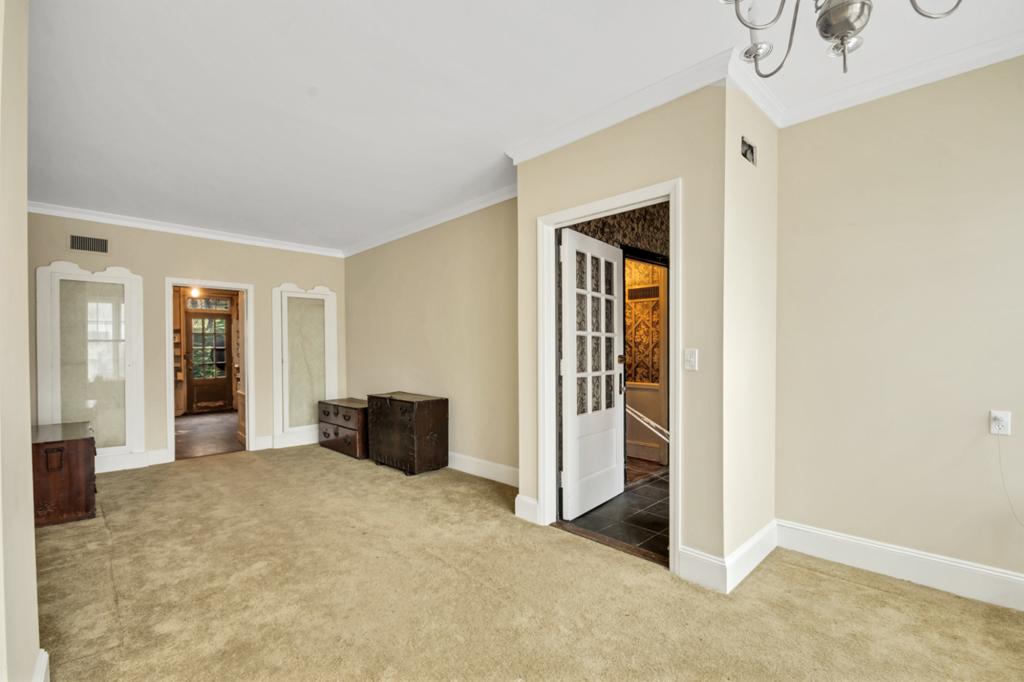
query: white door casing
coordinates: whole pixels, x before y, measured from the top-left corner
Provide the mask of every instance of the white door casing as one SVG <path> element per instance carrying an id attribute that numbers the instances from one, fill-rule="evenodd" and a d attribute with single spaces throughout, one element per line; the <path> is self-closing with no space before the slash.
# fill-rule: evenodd
<path id="1" fill-rule="evenodd" d="M 38 424 L 62 423 L 61 350 L 61 282 L 74 281 L 113 284 L 123 286 L 124 320 L 124 375 L 125 387 L 124 402 L 125 442 L 121 445 L 97 448 L 98 468 L 105 471 L 106 465 L 101 459 L 145 451 L 145 435 L 143 353 L 143 279 L 124 267 L 112 266 L 100 272 L 90 272 L 69 261 L 55 261 L 49 265 L 38 267 L 36 275 L 37 416 Z"/>
<path id="2" fill-rule="evenodd" d="M 565 520 L 572 520 L 623 492 L 624 488 L 624 366 L 619 360 L 624 351 L 623 316 L 623 258 L 621 249 L 566 228 L 562 233 L 561 261 L 562 267 L 562 372 L 563 398 L 562 515 Z"/>
<path id="3" fill-rule="evenodd" d="M 274 383 L 274 424 L 273 447 L 282 447 L 316 443 L 318 439 L 318 423 L 304 424 L 290 424 L 289 335 L 288 305 L 290 300 L 299 299 L 319 300 L 323 302 L 324 338 L 323 342 L 324 360 L 324 380 L 325 398 L 338 398 L 337 303 L 336 293 L 324 286 L 317 286 L 306 291 L 293 283 L 285 283 L 273 289 L 272 304 Z M 316 414 L 315 404 L 312 413 Z"/>

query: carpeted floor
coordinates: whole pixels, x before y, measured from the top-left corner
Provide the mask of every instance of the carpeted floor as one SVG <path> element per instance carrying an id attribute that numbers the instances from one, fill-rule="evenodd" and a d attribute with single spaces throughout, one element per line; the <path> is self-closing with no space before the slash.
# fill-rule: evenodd
<path id="1" fill-rule="evenodd" d="M 284 450 L 232 454 L 98 476 L 100 515 L 94 520 L 40 529 L 37 535 L 42 646 L 50 652 L 53 682 L 75 680 L 594 679 L 998 679 L 1024 679 L 1024 615 L 779 549 L 729 597 L 710 592 L 672 577 L 666 569 L 557 529 L 532 526 L 512 516 L 513 489 L 449 470 L 412 477 L 311 446 Z"/>

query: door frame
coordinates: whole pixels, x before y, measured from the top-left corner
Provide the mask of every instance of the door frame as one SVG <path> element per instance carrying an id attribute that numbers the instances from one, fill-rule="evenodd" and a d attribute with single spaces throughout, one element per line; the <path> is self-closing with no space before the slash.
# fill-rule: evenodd
<path id="1" fill-rule="evenodd" d="M 325 398 L 338 397 L 338 340 L 337 325 L 338 315 L 336 294 L 328 287 L 319 285 L 307 290 L 291 282 L 285 282 L 272 290 L 274 417 L 273 447 L 277 448 L 318 443 L 319 436 L 319 424 L 291 426 L 285 417 L 289 412 L 287 353 L 288 342 L 287 327 L 287 298 L 304 298 L 322 300 L 324 304 Z"/>
<path id="2" fill-rule="evenodd" d="M 125 354 L 125 445 L 97 448 L 97 466 L 100 471 L 111 470 L 107 462 L 113 457 L 146 452 L 144 401 L 144 337 L 143 278 L 122 266 L 110 266 L 101 271 L 89 271 L 72 262 L 59 260 L 36 269 L 37 424 L 61 423 L 60 304 L 60 282 L 67 280 L 116 284 L 123 286 L 126 323 Z"/>
<path id="3" fill-rule="evenodd" d="M 205 289 L 218 289 L 245 292 L 246 321 L 244 331 L 245 349 L 244 353 L 245 377 L 244 387 L 245 393 L 245 451 L 260 449 L 254 446 L 254 421 L 256 397 L 255 388 L 255 285 L 251 284 L 177 277 L 166 277 L 165 282 L 165 313 L 166 377 L 167 447 L 170 454 L 169 460 L 173 462 L 176 454 L 175 423 L 173 316 L 173 291 L 175 287 L 197 287 Z"/>
<path id="4" fill-rule="evenodd" d="M 185 370 L 186 390 L 186 414 L 204 414 L 195 410 L 196 394 L 195 379 L 191 367 L 195 361 L 190 357 L 195 353 L 192 344 L 192 336 L 195 332 L 189 322 L 197 317 L 220 318 L 226 318 L 226 340 L 225 366 L 228 371 L 224 379 L 232 399 L 226 402 L 233 402 L 234 392 L 234 375 L 232 366 L 235 359 L 231 346 L 231 334 L 233 330 L 232 317 L 232 311 L 214 310 L 189 310 L 186 305 L 183 312 L 182 329 L 183 333 L 182 344 L 182 353 L 183 367 L 189 367 Z M 206 411 L 215 412 L 226 411 L 224 407 Z"/>
<path id="5" fill-rule="evenodd" d="M 558 371 L 556 341 L 556 328 L 559 322 L 556 316 L 556 230 L 590 220 L 668 201 L 670 217 L 670 262 L 676 266 L 669 269 L 669 429 L 671 436 L 669 451 L 670 483 L 669 570 L 680 575 L 679 551 L 682 545 L 683 473 L 683 397 L 682 351 L 684 340 L 684 244 L 683 213 L 684 189 L 682 177 L 539 217 L 537 221 L 537 315 L 538 389 L 537 412 L 538 435 L 537 452 L 537 522 L 547 526 L 556 522 L 558 513 L 556 393 Z"/>

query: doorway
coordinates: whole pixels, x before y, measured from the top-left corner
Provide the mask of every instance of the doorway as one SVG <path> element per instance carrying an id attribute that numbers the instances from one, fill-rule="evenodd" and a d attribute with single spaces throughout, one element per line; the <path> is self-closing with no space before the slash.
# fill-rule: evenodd
<path id="1" fill-rule="evenodd" d="M 181 286 L 174 286 L 172 290 L 172 335 L 174 370 L 174 419 L 175 459 L 184 459 L 245 450 L 247 445 L 246 426 L 246 338 L 247 292 L 243 290 Z"/>
<path id="2" fill-rule="evenodd" d="M 561 257 L 556 272 L 558 345 L 562 368 L 556 390 L 559 404 L 559 527 L 667 566 L 669 561 L 671 503 L 669 430 L 669 205 L 658 203 L 562 228 L 557 234 Z"/>

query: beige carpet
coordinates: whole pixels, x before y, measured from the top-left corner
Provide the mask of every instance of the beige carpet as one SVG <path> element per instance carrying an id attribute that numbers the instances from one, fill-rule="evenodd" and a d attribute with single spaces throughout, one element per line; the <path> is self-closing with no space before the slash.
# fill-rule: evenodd
<path id="1" fill-rule="evenodd" d="M 37 533 L 42 646 L 50 652 L 53 682 L 73 680 L 584 679 L 1024 679 L 1024 615 L 779 549 L 728 598 L 687 584 L 660 567 L 553 528 L 535 527 L 512 516 L 513 489 L 449 470 L 412 477 L 313 447 L 209 457 L 98 476 L 100 514 L 95 520 L 42 529 Z"/>

